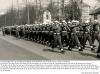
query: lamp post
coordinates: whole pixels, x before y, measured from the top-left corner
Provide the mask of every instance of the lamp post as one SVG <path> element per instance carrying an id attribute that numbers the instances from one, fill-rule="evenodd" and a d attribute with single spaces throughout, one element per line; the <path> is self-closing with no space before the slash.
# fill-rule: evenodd
<path id="1" fill-rule="evenodd" d="M 26 4 L 27 10 L 27 24 L 30 24 L 30 18 L 29 15 L 30 17 L 29 8 L 29 2 L 30 1 L 26 0 Z"/>

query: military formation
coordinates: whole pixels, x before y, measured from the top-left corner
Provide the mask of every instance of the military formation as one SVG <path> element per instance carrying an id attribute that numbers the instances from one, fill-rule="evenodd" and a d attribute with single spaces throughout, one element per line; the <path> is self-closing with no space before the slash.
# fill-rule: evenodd
<path id="1" fill-rule="evenodd" d="M 94 21 L 94 23 L 92 23 L 88 21 L 87 21 L 83 23 L 81 23 L 78 21 L 73 20 L 71 21 L 66 22 L 65 20 L 60 21 L 62 22 L 56 21 L 52 22 L 49 24 L 34 24 L 26 25 L 28 24 L 24 25 L 18 25 L 8 26 L 2 27 L 2 31 L 4 36 L 7 35 L 15 36 L 16 38 L 21 39 L 29 40 L 35 42 L 49 46 L 53 49 L 50 50 L 52 51 L 55 49 L 53 48 L 58 48 L 58 50 L 62 53 L 66 52 L 65 51 L 64 47 L 68 47 L 68 50 L 71 51 L 72 51 L 73 48 L 77 47 L 79 51 L 83 51 L 85 49 L 86 43 L 88 40 L 90 47 L 91 51 L 94 51 L 95 45 L 94 43 L 96 39 L 97 40 L 99 44 L 96 54 L 97 52 L 97 57 L 100 58 L 100 30 L 100 26 L 97 20 Z"/>

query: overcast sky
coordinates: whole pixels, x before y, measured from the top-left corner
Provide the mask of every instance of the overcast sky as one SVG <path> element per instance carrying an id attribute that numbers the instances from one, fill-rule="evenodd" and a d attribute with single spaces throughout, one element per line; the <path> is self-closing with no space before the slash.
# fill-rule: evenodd
<path id="1" fill-rule="evenodd" d="M 13 1 L 14 6 L 18 5 L 17 4 L 17 0 L 4 0 L 0 0 L 0 14 L 3 14 L 8 8 L 12 6 L 12 1 Z M 98 3 L 97 0 L 83 0 L 83 1 L 93 7 Z M 22 6 L 24 5 L 26 0 L 18 0 L 21 7 Z M 51 0 L 41 0 L 44 4 L 46 1 L 46 3 Z M 34 2 L 36 0 L 30 0 L 28 1 Z"/>

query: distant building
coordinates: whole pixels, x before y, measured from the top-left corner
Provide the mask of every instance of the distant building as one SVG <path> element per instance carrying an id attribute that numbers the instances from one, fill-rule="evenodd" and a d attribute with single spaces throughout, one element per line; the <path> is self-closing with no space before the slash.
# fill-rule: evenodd
<path id="1" fill-rule="evenodd" d="M 94 21 L 95 19 L 98 20 L 99 24 L 100 22 L 100 7 L 94 10 L 90 13 L 91 17 L 91 21 Z"/>
<path id="2" fill-rule="evenodd" d="M 89 16 L 90 12 L 90 6 L 84 3 L 82 3 L 82 4 L 81 8 L 82 6 L 81 11 L 82 15 L 81 16 L 82 22 L 86 22 L 84 21 L 90 20 L 90 14 Z"/>
<path id="3" fill-rule="evenodd" d="M 46 24 L 50 24 L 51 22 L 51 14 L 47 9 L 45 12 L 44 10 L 43 17 L 43 23 Z"/>

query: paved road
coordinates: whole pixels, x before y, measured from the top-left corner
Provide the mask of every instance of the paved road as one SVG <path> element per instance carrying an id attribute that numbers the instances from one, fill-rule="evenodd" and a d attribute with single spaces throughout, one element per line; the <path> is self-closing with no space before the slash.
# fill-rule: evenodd
<path id="1" fill-rule="evenodd" d="M 24 49 L 15 45 L 8 42 L 4 40 L 0 39 L 0 60 L 45 60 L 47 59 L 43 57 L 31 52 Z"/>
<path id="2" fill-rule="evenodd" d="M 73 51 L 70 51 L 66 50 L 65 54 L 62 54 L 57 52 L 53 52 L 49 51 L 50 47 L 49 47 L 39 44 L 29 41 L 28 41 L 21 39 L 21 40 L 14 38 L 16 37 L 8 36 L 4 36 L 0 35 L 0 60 L 47 60 L 45 59 L 54 60 L 98 60 L 100 59 L 96 58 L 96 53 L 91 52 L 90 49 L 91 48 L 85 48 L 87 49 L 82 52 L 80 52 L 76 49 L 73 49 Z M 54 50 L 57 51 L 57 49 Z"/>

